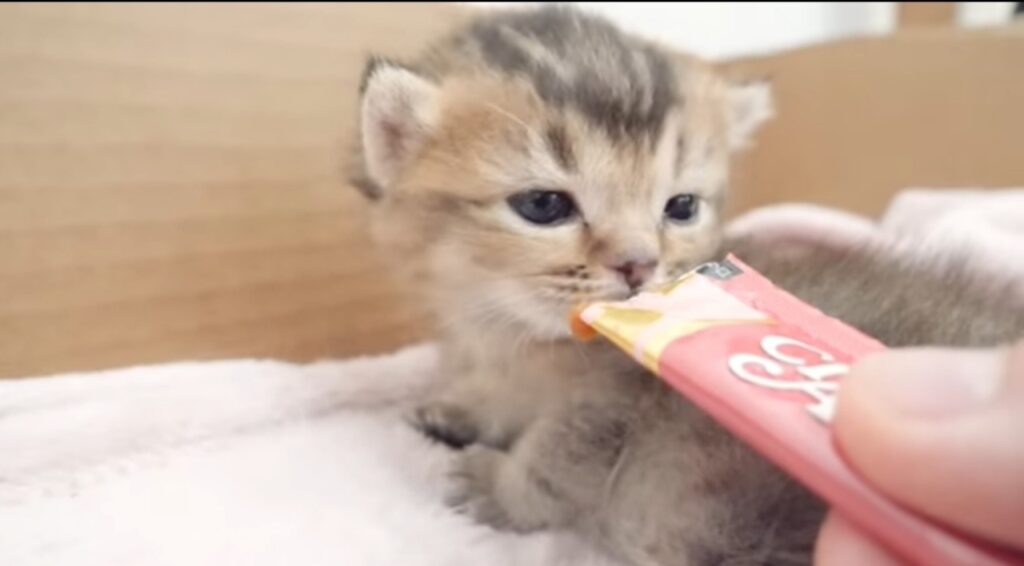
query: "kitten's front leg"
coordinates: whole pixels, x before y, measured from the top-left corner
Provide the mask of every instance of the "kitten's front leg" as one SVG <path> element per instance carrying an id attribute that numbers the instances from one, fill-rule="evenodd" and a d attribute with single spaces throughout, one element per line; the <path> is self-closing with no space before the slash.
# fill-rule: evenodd
<path id="1" fill-rule="evenodd" d="M 605 407 L 584 406 L 568 408 L 556 415 L 539 420 L 523 434 L 510 453 L 476 445 L 458 456 L 451 476 L 453 484 L 447 500 L 450 505 L 483 523 L 499 529 L 525 532 L 545 528 L 565 526 L 576 520 L 583 512 L 598 502 L 624 445 L 628 427 L 617 411 Z"/>
<path id="2" fill-rule="evenodd" d="M 473 378 L 467 377 L 460 380 L 450 386 L 437 397 L 416 407 L 411 416 L 412 425 L 427 436 L 458 450 L 476 443 L 503 450 L 509 447 L 524 425 L 519 415 L 508 415 L 507 395 L 493 384 L 479 377 Z"/>
<path id="3" fill-rule="evenodd" d="M 470 516 L 478 522 L 503 530 L 511 530 L 513 526 L 510 514 L 496 496 L 497 492 L 497 483 L 500 469 L 508 465 L 509 454 L 505 452 L 481 445 L 477 445 L 469 448 L 458 456 L 449 475 L 452 485 L 446 496 L 446 504 Z"/>
<path id="4" fill-rule="evenodd" d="M 436 400 L 417 406 L 414 410 L 410 419 L 414 427 L 428 437 L 455 449 L 461 449 L 478 441 L 480 434 L 479 422 L 470 409 L 451 401 L 445 400 Z"/>

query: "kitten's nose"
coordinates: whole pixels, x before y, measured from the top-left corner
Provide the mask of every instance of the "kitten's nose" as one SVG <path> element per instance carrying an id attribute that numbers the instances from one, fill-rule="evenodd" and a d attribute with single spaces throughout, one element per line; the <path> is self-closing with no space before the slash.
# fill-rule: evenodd
<path id="1" fill-rule="evenodd" d="M 613 266 L 612 269 L 620 274 L 628 286 L 633 290 L 635 290 L 640 287 L 652 277 L 657 266 L 657 260 L 641 260 L 637 261 L 629 261 Z"/>

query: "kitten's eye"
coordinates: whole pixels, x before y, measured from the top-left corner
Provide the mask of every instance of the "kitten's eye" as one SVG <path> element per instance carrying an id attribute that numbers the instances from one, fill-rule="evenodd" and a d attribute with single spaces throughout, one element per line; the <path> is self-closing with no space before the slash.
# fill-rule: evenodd
<path id="1" fill-rule="evenodd" d="M 553 225 L 564 221 L 572 217 L 577 210 L 571 197 L 565 192 L 545 190 L 529 190 L 511 195 L 507 200 L 512 209 L 529 222 L 541 225 Z"/>
<path id="2" fill-rule="evenodd" d="M 697 215 L 699 200 L 694 194 L 679 194 L 669 199 L 666 204 L 664 210 L 665 216 L 671 220 L 677 222 L 686 222 L 690 221 Z"/>

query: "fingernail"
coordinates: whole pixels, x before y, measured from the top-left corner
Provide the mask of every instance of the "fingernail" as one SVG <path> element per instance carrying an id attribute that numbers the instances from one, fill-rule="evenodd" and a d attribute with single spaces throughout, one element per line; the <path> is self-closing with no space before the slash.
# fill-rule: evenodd
<path id="1" fill-rule="evenodd" d="M 903 350 L 891 350 L 866 359 L 851 370 L 846 387 L 856 388 L 858 397 L 870 400 L 905 416 L 919 418 L 934 418 L 960 415 L 983 407 L 996 397 L 1003 379 L 1006 353 L 1002 350 L 907 349 Z"/>

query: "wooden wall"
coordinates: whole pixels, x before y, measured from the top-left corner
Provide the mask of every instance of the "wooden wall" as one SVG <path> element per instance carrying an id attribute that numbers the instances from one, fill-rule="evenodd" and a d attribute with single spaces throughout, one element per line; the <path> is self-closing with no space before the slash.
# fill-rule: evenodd
<path id="1" fill-rule="evenodd" d="M 419 319 L 411 308 L 396 308 L 400 298 L 368 251 L 362 198 L 340 182 L 341 153 L 355 110 L 354 98 L 365 54 L 373 50 L 401 56 L 459 21 L 462 11 L 449 5 L 293 4 L 41 4 L 0 5 L 0 377 L 170 360 L 244 356 L 269 356 L 302 359 L 389 350 L 420 335 Z"/>
<path id="2" fill-rule="evenodd" d="M 987 187 L 1024 186 L 1024 160 L 1021 156 L 1024 129 L 1024 25 L 979 32 L 948 30 L 913 30 L 886 37 L 845 40 L 774 55 L 731 62 L 725 66 L 736 75 L 771 77 L 779 113 L 758 135 L 757 146 L 739 160 L 736 173 L 734 211 L 789 200 L 810 201 L 870 215 L 880 214 L 895 191 L 909 187 Z"/>
<path id="3" fill-rule="evenodd" d="M 367 52 L 404 55 L 463 19 L 465 13 L 455 5 L 274 4 L 0 4 L 0 378 L 173 360 L 252 356 L 303 360 L 386 351 L 425 336 L 422 318 L 380 270 L 367 238 L 362 198 L 342 183 L 339 167 L 355 110 L 356 84 Z M 1024 129 L 1024 37 L 1013 34 L 906 33 L 892 38 L 849 41 L 731 63 L 734 74 L 773 74 L 780 113 L 738 165 L 736 211 L 780 200 L 808 200 L 867 213 L 878 213 L 895 190 L 908 185 L 1024 185 L 1021 133 Z"/>

